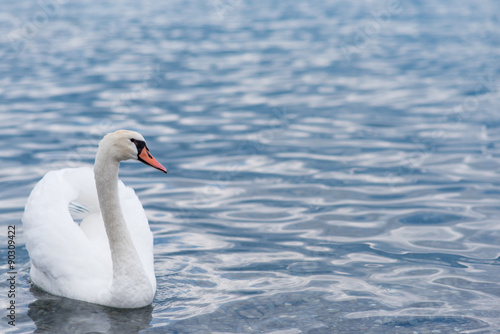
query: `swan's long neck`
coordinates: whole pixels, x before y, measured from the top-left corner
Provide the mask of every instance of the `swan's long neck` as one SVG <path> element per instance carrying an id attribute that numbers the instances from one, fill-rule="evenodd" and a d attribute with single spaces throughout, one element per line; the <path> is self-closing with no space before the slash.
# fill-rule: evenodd
<path id="1" fill-rule="evenodd" d="M 113 279 L 112 288 L 120 290 L 136 289 L 142 284 L 147 291 L 147 287 L 152 290 L 151 284 L 147 277 L 125 222 L 120 203 L 118 191 L 118 176 L 119 162 L 109 157 L 110 156 L 100 150 L 97 155 L 94 168 L 94 172 L 99 202 L 104 223 L 109 242 L 112 260 L 113 270 Z"/>

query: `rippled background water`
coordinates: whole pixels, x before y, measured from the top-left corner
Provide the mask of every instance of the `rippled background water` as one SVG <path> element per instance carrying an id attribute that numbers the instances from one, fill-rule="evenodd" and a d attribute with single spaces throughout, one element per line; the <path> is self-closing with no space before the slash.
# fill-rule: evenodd
<path id="1" fill-rule="evenodd" d="M 499 172 L 500 4 L 496 1 L 288 1 L 112 1 L 33 0 L 20 2 L 2 2 L 0 13 L 0 176 L 1 182 L 0 203 L 2 244 L 1 307 L 7 308 L 6 239 L 8 224 L 17 227 L 17 323 L 13 329 L 2 314 L 1 331 L 51 333 L 406 333 L 495 332 L 500 328 L 500 189 Z M 120 178 L 135 188 L 146 209 L 154 235 L 158 292 L 151 308 L 123 311 L 63 299 L 29 288 L 29 259 L 24 245 L 20 219 L 29 192 L 47 170 L 91 164 L 101 135 L 123 127 L 143 132 L 153 153 L 169 170 L 167 177 L 138 163 L 123 163 Z"/>

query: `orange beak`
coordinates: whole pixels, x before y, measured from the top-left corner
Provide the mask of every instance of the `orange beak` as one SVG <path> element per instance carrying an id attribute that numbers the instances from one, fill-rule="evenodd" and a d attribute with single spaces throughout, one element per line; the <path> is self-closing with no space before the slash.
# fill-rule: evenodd
<path id="1" fill-rule="evenodd" d="M 157 169 L 165 173 L 167 173 L 167 169 L 161 164 L 152 156 L 147 148 L 148 147 L 144 147 L 139 154 L 138 159 L 144 163 Z"/>

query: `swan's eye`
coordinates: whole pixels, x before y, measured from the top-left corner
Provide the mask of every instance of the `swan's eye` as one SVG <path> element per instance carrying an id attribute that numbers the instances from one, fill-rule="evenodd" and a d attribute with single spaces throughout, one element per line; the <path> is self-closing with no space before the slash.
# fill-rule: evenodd
<path id="1" fill-rule="evenodd" d="M 134 143 L 136 145 L 139 155 L 146 146 L 147 149 L 145 142 L 141 140 L 137 140 L 133 138 L 131 138 L 130 141 Z"/>

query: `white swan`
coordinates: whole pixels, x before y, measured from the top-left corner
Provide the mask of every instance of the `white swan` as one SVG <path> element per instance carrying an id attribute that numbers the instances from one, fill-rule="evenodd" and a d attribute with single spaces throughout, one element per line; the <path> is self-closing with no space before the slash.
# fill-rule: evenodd
<path id="1" fill-rule="evenodd" d="M 141 161 L 166 173 L 166 168 L 153 158 L 140 134 L 132 131 L 120 130 L 105 136 L 100 142 L 93 169 L 86 167 L 60 170 L 48 172 L 33 190 L 27 202 L 23 218 L 23 226 L 26 245 L 31 261 L 31 279 L 34 284 L 52 294 L 103 305 L 122 308 L 136 308 L 146 306 L 152 303 L 156 289 L 153 260 L 153 239 L 144 210 L 133 189 L 127 187 L 117 178 L 120 161 L 132 159 Z M 71 206 L 87 212 L 79 226 L 73 219 L 69 210 Z"/>

